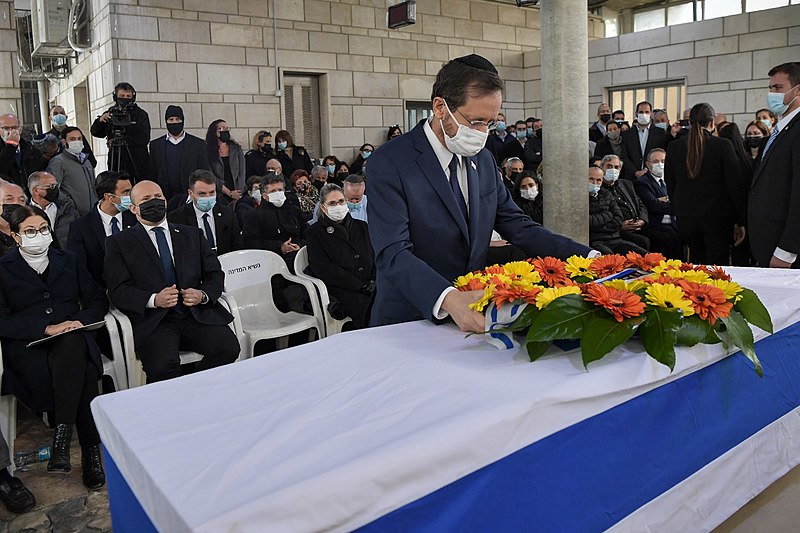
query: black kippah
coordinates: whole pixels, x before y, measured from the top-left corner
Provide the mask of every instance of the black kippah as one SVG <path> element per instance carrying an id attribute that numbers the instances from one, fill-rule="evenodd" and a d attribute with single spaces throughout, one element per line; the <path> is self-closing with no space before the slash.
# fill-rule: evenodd
<path id="1" fill-rule="evenodd" d="M 482 56 L 475 54 L 472 54 L 454 59 L 455 61 L 474 68 L 498 74 L 498 72 L 491 62 Z"/>

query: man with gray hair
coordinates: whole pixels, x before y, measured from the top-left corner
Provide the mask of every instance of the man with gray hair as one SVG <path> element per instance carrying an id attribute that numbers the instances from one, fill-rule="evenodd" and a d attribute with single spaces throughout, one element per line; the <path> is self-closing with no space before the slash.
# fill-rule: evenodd
<path id="1" fill-rule="evenodd" d="M 666 185 L 663 178 L 666 155 L 666 151 L 661 148 L 656 148 L 647 153 L 646 166 L 649 171 L 634 182 L 634 186 L 637 194 L 647 209 L 649 217 L 649 222 L 646 229 L 647 234 L 651 241 L 651 251 L 663 253 L 668 259 L 684 259 L 684 247 L 683 242 L 678 233 L 671 214 L 671 206 Z"/>
<path id="2" fill-rule="evenodd" d="M 636 193 L 632 180 L 619 179 L 622 168 L 622 162 L 619 156 L 610 153 L 601 160 L 601 167 L 604 171 L 603 188 L 612 193 L 621 211 L 623 218 L 623 222 L 620 232 L 621 238 L 627 241 L 632 242 L 644 249 L 649 251 L 650 243 L 644 230 L 649 220 L 648 211 Z"/>
<path id="3" fill-rule="evenodd" d="M 13 114 L 1 114 L 0 119 L 0 174 L 21 187 L 25 188 L 27 176 L 32 172 L 46 169 L 47 163 L 39 150 L 29 142 L 21 137 L 22 129 L 18 117 Z"/>
<path id="4" fill-rule="evenodd" d="M 325 166 L 318 165 L 313 167 L 310 174 L 312 182 L 325 183 L 328 177 L 328 172 Z M 337 183 L 337 185 L 341 185 Z"/>
<path id="5" fill-rule="evenodd" d="M 60 193 L 60 188 L 55 177 L 50 173 L 43 171 L 32 172 L 28 179 L 28 189 L 30 196 L 30 204 L 40 208 L 47 214 L 56 239 L 61 249 L 66 249 L 69 229 L 70 225 L 79 215 L 74 203 L 68 195 Z"/>
<path id="6" fill-rule="evenodd" d="M 511 191 L 513 190 L 516 179 L 524 170 L 524 162 L 518 157 L 511 157 L 506 159 L 503 165 L 504 172 L 503 173 L 503 181 L 507 188 Z"/>

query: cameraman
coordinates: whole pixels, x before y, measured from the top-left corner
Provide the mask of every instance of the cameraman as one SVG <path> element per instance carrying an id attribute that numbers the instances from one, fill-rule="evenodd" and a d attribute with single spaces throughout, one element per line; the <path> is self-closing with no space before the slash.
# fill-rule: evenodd
<path id="1" fill-rule="evenodd" d="M 115 86 L 113 98 L 116 104 L 96 119 L 91 127 L 91 136 L 108 139 L 109 151 L 108 170 L 125 171 L 132 177 L 134 182 L 145 178 L 148 171 L 148 144 L 150 140 L 150 123 L 148 113 L 135 104 L 136 94 L 134 87 L 128 83 L 122 82 Z"/>

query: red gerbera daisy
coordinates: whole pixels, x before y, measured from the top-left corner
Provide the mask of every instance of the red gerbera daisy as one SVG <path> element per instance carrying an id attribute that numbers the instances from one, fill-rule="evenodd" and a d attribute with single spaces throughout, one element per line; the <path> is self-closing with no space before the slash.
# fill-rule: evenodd
<path id="1" fill-rule="evenodd" d="M 689 282 L 684 282 L 681 286 L 686 296 L 692 303 L 696 314 L 702 319 L 708 321 L 711 325 L 715 324 L 717 318 L 726 318 L 730 314 L 733 304 L 727 300 L 722 290 L 713 286 Z"/>
<path id="2" fill-rule="evenodd" d="M 645 305 L 637 294 L 628 291 L 616 289 L 600 284 L 588 284 L 584 286 L 584 298 L 588 301 L 605 308 L 611 313 L 618 322 L 622 322 L 624 319 L 639 316 L 645 311 Z"/>
<path id="3" fill-rule="evenodd" d="M 501 274 L 505 273 L 505 272 L 504 268 L 500 265 L 496 264 L 486 268 L 484 271 L 485 274 Z"/>
<path id="4" fill-rule="evenodd" d="M 723 268 L 717 266 L 713 266 L 706 269 L 711 278 L 717 280 L 731 281 L 731 277 L 725 272 Z"/>
<path id="5" fill-rule="evenodd" d="M 498 308 L 501 308 L 504 303 L 511 303 L 515 301 L 522 301 L 529 304 L 534 304 L 536 297 L 542 289 L 539 287 L 534 287 L 530 289 L 525 289 L 519 286 L 514 286 L 510 287 L 500 287 L 496 288 L 493 294 L 493 298 Z"/>
<path id="6" fill-rule="evenodd" d="M 599 278 L 605 277 L 619 272 L 623 270 L 625 266 L 625 257 L 618 254 L 612 254 L 610 255 L 606 255 L 595 258 L 590 267 L 590 268 L 597 276 Z"/>
<path id="7" fill-rule="evenodd" d="M 562 283 L 570 278 L 565 267 L 565 262 L 553 257 L 540 258 L 542 257 L 531 260 L 535 270 L 540 274 L 543 281 L 549 286 L 553 286 L 558 283 Z"/>
<path id="8" fill-rule="evenodd" d="M 625 256 L 626 260 L 626 267 L 634 267 L 646 271 L 652 271 L 655 267 L 659 265 L 661 261 L 666 259 L 661 253 L 648 253 L 643 256 L 634 252 L 630 252 Z"/>

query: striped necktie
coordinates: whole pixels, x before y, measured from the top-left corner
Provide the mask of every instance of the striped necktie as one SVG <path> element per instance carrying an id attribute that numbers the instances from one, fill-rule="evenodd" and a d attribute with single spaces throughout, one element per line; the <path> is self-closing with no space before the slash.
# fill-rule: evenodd
<path id="1" fill-rule="evenodd" d="M 762 159 L 763 159 L 774 140 L 777 136 L 779 132 L 778 127 L 776 124 L 764 148 L 764 150 L 762 154 Z"/>

